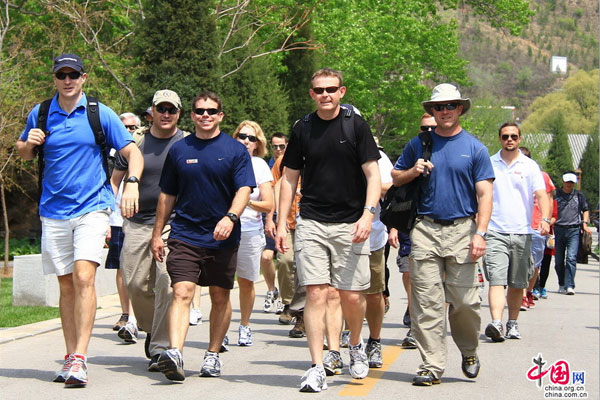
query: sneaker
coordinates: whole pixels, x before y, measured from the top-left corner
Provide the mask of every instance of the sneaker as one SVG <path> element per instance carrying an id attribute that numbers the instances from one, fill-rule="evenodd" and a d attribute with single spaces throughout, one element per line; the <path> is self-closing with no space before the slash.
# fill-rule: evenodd
<path id="1" fill-rule="evenodd" d="M 203 317 L 200 310 L 195 308 L 190 308 L 189 319 L 189 325 L 192 326 L 196 326 L 203 323 L 202 322 Z"/>
<path id="2" fill-rule="evenodd" d="M 337 351 L 329 351 L 323 359 L 323 367 L 327 376 L 338 375 L 342 373 L 343 366 L 343 362 L 340 353 Z"/>
<path id="3" fill-rule="evenodd" d="M 365 351 L 367 355 L 369 368 L 381 368 L 383 365 L 381 347 L 381 342 L 372 341 L 367 343 L 366 349 Z"/>
<path id="4" fill-rule="evenodd" d="M 223 353 L 228 351 L 229 349 L 229 340 L 227 335 L 226 334 L 219 349 L 219 353 Z"/>
<path id="5" fill-rule="evenodd" d="M 276 288 L 272 291 L 268 291 L 264 302 L 263 311 L 266 313 L 272 312 L 276 312 L 276 301 L 279 297 L 279 292 L 277 288 Z"/>
<path id="6" fill-rule="evenodd" d="M 368 373 L 369 369 L 369 365 L 367 356 L 364 350 L 364 345 L 361 339 L 358 345 L 353 346 L 349 344 L 350 362 L 349 370 L 352 377 L 356 379 L 361 379 L 366 377 Z"/>
<path id="7" fill-rule="evenodd" d="M 540 294 L 541 298 L 543 299 L 547 299 L 548 297 L 547 291 L 546 288 L 542 288 Z"/>
<path id="8" fill-rule="evenodd" d="M 488 324 L 485 330 L 485 335 L 490 338 L 495 342 L 502 342 L 506 339 L 503 335 L 503 327 L 501 322 L 490 322 L 492 323 Z"/>
<path id="9" fill-rule="evenodd" d="M 276 314 L 279 315 L 283 312 L 284 308 L 284 304 L 282 303 L 281 298 L 278 298 L 276 301 Z"/>
<path id="10" fill-rule="evenodd" d="M 73 353 L 65 355 L 63 365 L 60 371 L 57 372 L 53 382 L 62 383 L 66 382 L 65 381 L 72 364 L 73 358 Z"/>
<path id="11" fill-rule="evenodd" d="M 411 324 L 411 319 L 409 311 L 409 310 L 408 306 L 404 314 L 403 319 L 403 324 L 406 326 L 410 328 Z"/>
<path id="12" fill-rule="evenodd" d="M 566 294 L 566 290 L 564 286 L 559 286 L 558 293 L 561 294 Z"/>
<path id="13" fill-rule="evenodd" d="M 238 329 L 239 336 L 238 341 L 238 346 L 252 346 L 253 343 L 252 338 L 252 332 L 250 327 L 248 326 L 240 325 Z"/>
<path id="14" fill-rule="evenodd" d="M 183 367 L 183 361 L 182 356 L 180 352 L 177 348 L 174 348 L 162 351 L 158 359 L 158 367 L 161 372 L 165 375 L 167 379 L 174 381 L 181 381 L 185 380 L 185 375 Z"/>
<path id="15" fill-rule="evenodd" d="M 322 366 L 315 366 L 308 369 L 302 377 L 300 387 L 300 392 L 320 392 L 327 389 L 326 375 L 325 371 Z"/>
<path id="16" fill-rule="evenodd" d="M 282 324 L 287 325 L 293 323 L 295 317 L 293 315 L 290 309 L 290 305 L 285 305 L 279 317 L 279 323 Z"/>
<path id="17" fill-rule="evenodd" d="M 527 297 L 528 296 L 523 296 L 522 301 L 522 303 L 520 307 L 520 311 L 527 311 L 529 308 L 529 303 Z"/>
<path id="18" fill-rule="evenodd" d="M 535 304 L 534 299 L 533 292 L 527 292 L 527 294 L 526 295 L 529 307 L 529 309 L 533 309 L 535 308 Z"/>
<path id="19" fill-rule="evenodd" d="M 152 355 L 149 362 L 147 371 L 152 372 L 159 372 L 160 370 L 158 366 L 158 361 L 160 354 L 157 354 L 153 356 Z"/>
<path id="20" fill-rule="evenodd" d="M 415 349 L 417 348 L 416 341 L 412 336 L 411 329 L 409 329 L 406 335 L 401 344 L 401 347 L 405 349 Z"/>
<path id="21" fill-rule="evenodd" d="M 119 319 L 115 324 L 112 329 L 114 331 L 118 331 L 125 326 L 128 321 L 128 314 L 122 314 Z"/>
<path id="22" fill-rule="evenodd" d="M 150 333 L 146 333 L 146 336 L 144 344 L 144 348 L 145 354 L 148 359 L 151 359 L 152 357 L 150 353 L 151 338 L 151 334 Z"/>
<path id="23" fill-rule="evenodd" d="M 289 337 L 294 338 L 302 338 L 306 335 L 303 317 L 303 312 L 299 312 L 296 316 L 296 321 L 295 325 L 289 332 Z"/>
<path id="24" fill-rule="evenodd" d="M 541 296 L 540 291 L 536 288 L 534 288 L 532 292 L 533 299 L 535 300 L 539 300 Z"/>
<path id="25" fill-rule="evenodd" d="M 200 377 L 217 377 L 221 376 L 221 371 L 223 364 L 220 358 L 218 353 L 211 352 L 207 351 L 205 354 L 203 362 L 200 373 Z"/>
<path id="26" fill-rule="evenodd" d="M 518 329 L 518 324 L 515 320 L 514 322 L 508 321 L 506 325 L 506 329 L 507 333 L 506 334 L 506 338 L 511 339 L 521 339 L 521 336 Z"/>
<path id="27" fill-rule="evenodd" d="M 87 384 L 88 380 L 87 375 L 87 360 L 85 356 L 81 354 L 72 353 L 71 357 L 72 357 L 70 369 L 65 377 L 65 387 L 83 387 Z"/>
<path id="28" fill-rule="evenodd" d="M 342 348 L 348 348 L 349 344 L 349 340 L 350 332 L 349 330 L 343 330 L 341 334 L 341 338 L 340 345 Z"/>
<path id="29" fill-rule="evenodd" d="M 475 379 L 478 375 L 480 370 L 480 362 L 477 356 L 466 356 L 462 355 L 462 362 L 461 366 L 464 374 L 467 378 Z"/>
<path id="30" fill-rule="evenodd" d="M 570 287 L 569 287 L 567 288 L 566 289 L 566 295 L 575 295 L 575 293 L 574 288 Z"/>
<path id="31" fill-rule="evenodd" d="M 118 336 L 126 343 L 132 343 L 132 344 L 137 342 L 138 334 L 138 329 L 136 324 L 131 322 L 132 321 L 128 321 L 126 325 L 118 331 Z"/>
<path id="32" fill-rule="evenodd" d="M 425 370 L 417 371 L 417 375 L 413 378 L 412 385 L 417 386 L 431 386 L 435 384 L 440 384 L 441 380 L 435 377 L 431 371 Z"/>

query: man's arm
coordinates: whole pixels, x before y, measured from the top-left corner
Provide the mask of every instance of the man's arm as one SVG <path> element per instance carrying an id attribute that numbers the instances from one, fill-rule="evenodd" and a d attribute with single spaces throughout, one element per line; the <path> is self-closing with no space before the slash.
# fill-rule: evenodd
<path id="1" fill-rule="evenodd" d="M 588 225 L 590 221 L 590 214 L 589 210 L 587 210 L 583 212 L 583 220 L 582 218 L 583 223 L 583 225 L 582 223 L 583 228 L 586 232 L 591 234 L 591 231 Z"/>
<path id="2" fill-rule="evenodd" d="M 404 170 L 393 169 L 392 172 L 393 184 L 396 186 L 401 186 L 410 182 L 425 172 L 428 174 L 435 166 L 429 161 L 425 161 L 420 157 L 416 162 L 414 166 L 410 169 Z"/>
<path id="3" fill-rule="evenodd" d="M 361 167 L 366 178 L 367 184 L 365 207 L 376 207 L 379 201 L 382 192 L 381 185 L 381 178 L 378 165 L 376 160 L 371 160 L 364 163 Z M 355 224 L 352 233 L 354 243 L 361 243 L 368 239 L 371 229 L 374 215 L 368 210 L 364 209 L 361 217 Z"/>
<path id="4" fill-rule="evenodd" d="M 176 200 L 176 196 L 167 194 L 162 191 L 158 197 L 155 221 L 152 233 L 151 245 L 151 249 L 153 256 L 157 261 L 162 262 L 164 257 L 164 243 L 162 239 L 162 233 L 170 215 L 172 213 Z"/>
<path id="5" fill-rule="evenodd" d="M 128 161 L 128 175 L 136 177 L 140 180 L 144 166 L 143 156 L 134 141 L 129 143 L 118 152 Z M 121 206 L 123 218 L 129 218 L 139 211 L 139 183 L 125 183 L 123 190 Z"/>
<path id="6" fill-rule="evenodd" d="M 233 213 L 239 217 L 243 211 L 250 198 L 251 188 L 248 186 L 243 186 L 238 189 L 235 195 L 231 206 L 228 211 L 228 213 Z M 229 217 L 223 216 L 221 220 L 216 224 L 213 234 L 213 238 L 216 240 L 224 240 L 228 238 L 233 230 L 234 224 Z"/>
<path id="7" fill-rule="evenodd" d="M 478 205 L 477 220 L 477 232 L 487 232 L 488 224 L 491 216 L 493 200 L 493 183 L 492 179 L 476 182 L 475 187 Z M 472 260 L 475 261 L 485 254 L 486 246 L 486 241 L 481 235 L 476 234 L 471 238 L 470 249 L 470 255 Z"/>
<path id="8" fill-rule="evenodd" d="M 275 237 L 277 251 L 284 253 L 289 249 L 286 245 L 287 229 L 287 220 L 300 175 L 300 170 L 296 170 L 288 168 L 284 168 L 283 175 L 279 182 L 280 184 L 279 200 L 277 214 L 278 212 L 277 228 L 276 239 Z"/>
<path id="9" fill-rule="evenodd" d="M 537 200 L 540 211 L 543 218 L 551 218 L 550 204 L 549 197 L 545 189 L 540 189 L 533 192 Z M 545 235 L 549 234 L 550 228 L 550 224 L 542 219 L 539 226 L 541 235 Z"/>
<path id="10" fill-rule="evenodd" d="M 24 141 L 19 138 L 16 143 L 17 154 L 18 153 L 20 157 L 27 161 L 33 160 L 36 157 L 37 153 L 36 147 L 42 145 L 45 141 L 45 135 L 43 131 L 37 128 L 34 128 L 28 131 L 28 137 L 26 141 Z"/>

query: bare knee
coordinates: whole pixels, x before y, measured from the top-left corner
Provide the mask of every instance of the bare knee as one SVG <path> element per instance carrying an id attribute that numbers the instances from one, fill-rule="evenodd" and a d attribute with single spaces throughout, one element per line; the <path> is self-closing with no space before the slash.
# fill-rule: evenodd
<path id="1" fill-rule="evenodd" d="M 210 294 L 212 306 L 218 308 L 222 307 L 228 304 L 230 295 L 230 290 L 218 287 L 211 286 L 210 289 Z"/>

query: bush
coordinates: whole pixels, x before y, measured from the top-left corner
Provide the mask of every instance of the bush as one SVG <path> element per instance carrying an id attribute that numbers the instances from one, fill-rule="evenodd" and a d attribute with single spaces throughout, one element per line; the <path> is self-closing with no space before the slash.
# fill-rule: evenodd
<path id="1" fill-rule="evenodd" d="M 29 239 L 10 239 L 9 248 L 10 246 L 9 259 L 12 259 L 16 256 L 23 255 L 36 254 L 41 253 L 41 243 L 39 238 L 33 240 Z M 4 247 L 3 244 L 0 248 L 0 260 L 4 258 Z"/>

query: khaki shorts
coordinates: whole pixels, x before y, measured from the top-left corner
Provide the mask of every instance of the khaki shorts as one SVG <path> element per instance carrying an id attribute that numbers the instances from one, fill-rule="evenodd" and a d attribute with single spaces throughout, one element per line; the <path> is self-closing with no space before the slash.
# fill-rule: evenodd
<path id="1" fill-rule="evenodd" d="M 372 252 L 369 258 L 371 278 L 371 285 L 369 289 L 363 291 L 363 294 L 375 294 L 382 293 L 385 289 L 385 246 L 380 249 Z"/>
<path id="2" fill-rule="evenodd" d="M 508 286 L 512 288 L 523 289 L 528 287 L 531 267 L 532 263 L 532 236 L 529 234 L 506 234 L 492 231 L 488 231 L 487 238 L 487 247 L 483 265 L 486 278 L 491 286 Z"/>
<path id="3" fill-rule="evenodd" d="M 352 243 L 352 230 L 355 223 L 325 223 L 312 220 L 299 218 L 296 226 L 295 247 L 295 259 L 297 270 L 298 282 L 300 286 L 328 284 L 338 289 L 345 290 L 360 291 L 370 288 L 369 256 L 370 252 L 368 239 L 361 243 Z"/>

